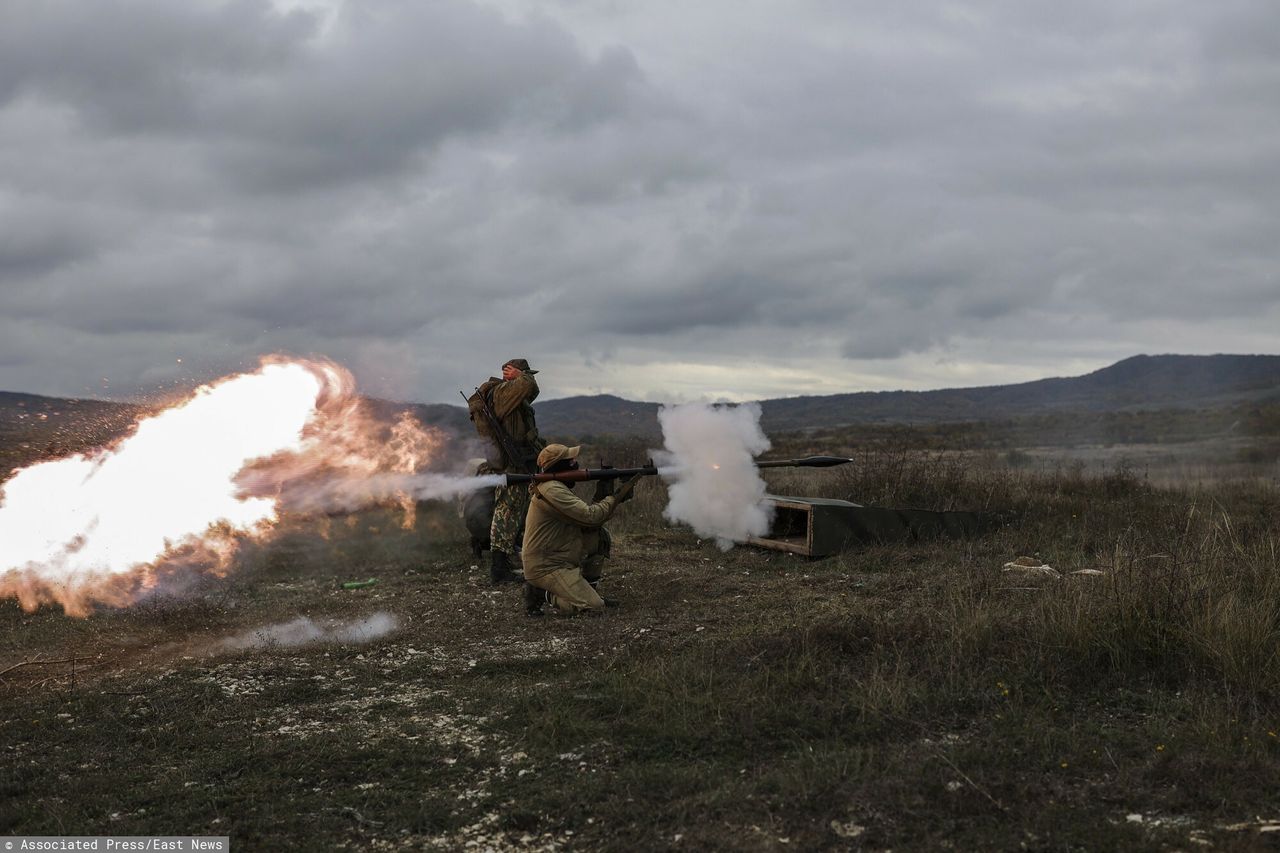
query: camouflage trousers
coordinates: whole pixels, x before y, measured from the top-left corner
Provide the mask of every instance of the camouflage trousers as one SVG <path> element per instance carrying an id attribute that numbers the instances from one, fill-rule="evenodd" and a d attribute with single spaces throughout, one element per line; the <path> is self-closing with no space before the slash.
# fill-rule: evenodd
<path id="1" fill-rule="evenodd" d="M 518 484 L 510 486 L 496 486 L 494 509 L 490 532 L 491 550 L 513 555 L 517 552 L 522 535 L 524 524 L 530 501 L 530 493 L 526 484 Z"/>

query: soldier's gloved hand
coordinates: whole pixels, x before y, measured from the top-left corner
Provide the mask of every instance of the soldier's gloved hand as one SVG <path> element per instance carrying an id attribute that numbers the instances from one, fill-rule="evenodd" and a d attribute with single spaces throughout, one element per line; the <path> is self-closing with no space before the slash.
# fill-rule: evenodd
<path id="1" fill-rule="evenodd" d="M 639 474 L 635 474 L 625 480 L 615 495 L 616 504 L 620 505 L 634 497 L 634 491 L 636 486 L 643 475 Z"/>
<path id="2" fill-rule="evenodd" d="M 614 494 L 615 488 L 615 482 L 614 478 L 597 480 L 593 501 L 598 502 L 602 501 L 604 498 Z M 602 463 L 600 466 L 601 470 L 611 470 L 616 466 L 606 465 Z"/>

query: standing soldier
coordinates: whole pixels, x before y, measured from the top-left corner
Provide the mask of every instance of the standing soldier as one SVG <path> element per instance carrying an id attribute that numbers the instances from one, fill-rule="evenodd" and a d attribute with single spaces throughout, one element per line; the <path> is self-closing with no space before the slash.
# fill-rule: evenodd
<path id="1" fill-rule="evenodd" d="M 532 473 L 537 454 L 545 445 L 538 434 L 532 402 L 539 395 L 539 388 L 527 360 L 517 357 L 503 364 L 501 378 L 491 377 L 468 399 L 470 414 L 478 433 L 490 444 L 483 473 Z M 520 535 L 529 504 L 529 491 L 524 484 L 496 487 L 494 510 L 490 529 L 491 551 L 490 579 L 493 584 L 520 582 L 521 578 L 513 569 L 512 557 L 517 551 Z"/>

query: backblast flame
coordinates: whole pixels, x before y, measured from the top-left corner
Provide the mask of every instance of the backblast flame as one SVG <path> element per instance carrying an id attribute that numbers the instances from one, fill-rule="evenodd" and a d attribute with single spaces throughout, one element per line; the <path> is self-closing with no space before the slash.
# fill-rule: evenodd
<path id="1" fill-rule="evenodd" d="M 16 596 L 27 611 L 54 601 L 72 615 L 86 615 L 94 602 L 118 605 L 134 602 L 164 574 L 189 564 L 217 572 L 226 569 L 239 536 L 261 534 L 271 527 L 293 481 L 308 474 L 410 472 L 427 462 L 440 437 L 406 420 L 395 426 L 389 442 L 354 390 L 352 376 L 334 363 L 269 357 L 256 371 L 229 377 L 196 390 L 187 400 L 139 422 L 132 433 L 105 450 L 39 463 L 18 471 L 0 487 L 0 597 Z M 395 494 L 361 494 L 357 500 L 330 482 L 329 488 L 359 504 L 394 498 Z"/>

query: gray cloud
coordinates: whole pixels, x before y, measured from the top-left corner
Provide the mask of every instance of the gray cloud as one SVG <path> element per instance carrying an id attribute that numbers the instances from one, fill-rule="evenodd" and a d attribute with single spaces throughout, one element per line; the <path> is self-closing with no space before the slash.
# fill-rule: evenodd
<path id="1" fill-rule="evenodd" d="M 313 30 L 315 19 L 302 14 L 275 16 L 267 4 L 250 2 L 177 4 L 156 0 L 103 0 L 91 3 L 72 0 L 15 0 L 0 10 L 0 93 L 11 98 L 26 94 L 62 101 L 74 107 L 88 121 L 108 131 L 127 133 L 188 129 L 200 121 L 200 94 L 228 78 L 246 78 L 265 69 L 286 67 Z"/>
<path id="2" fill-rule="evenodd" d="M 370 0 L 284 12 L 266 0 L 14 0 L 0 13 L 0 311 L 0 387 L 56 393 L 151 391 L 248 364 L 261 351 L 320 352 L 351 363 L 378 394 L 450 402 L 516 353 L 542 366 L 546 396 L 597 389 L 636 397 L 753 396 L 1000 382 L 1093 367 L 1138 351 L 1273 350 L 1280 303 L 1275 234 L 1280 222 L 1280 13 L 1261 0 L 1218 3 L 839 3 L 629 4 L 562 0 L 533 15 L 513 0 Z"/>

